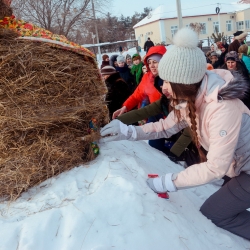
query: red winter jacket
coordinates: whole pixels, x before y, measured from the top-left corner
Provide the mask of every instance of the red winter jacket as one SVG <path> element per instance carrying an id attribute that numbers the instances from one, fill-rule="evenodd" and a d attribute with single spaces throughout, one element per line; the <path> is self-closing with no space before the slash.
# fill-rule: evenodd
<path id="1" fill-rule="evenodd" d="M 140 83 L 136 89 L 133 93 L 123 104 L 123 106 L 126 106 L 128 112 L 134 108 L 140 104 L 141 104 L 143 100 L 144 100 L 146 96 L 151 104 L 152 103 L 160 99 L 162 93 L 159 92 L 154 86 L 154 78 L 155 78 L 151 72 L 150 73 L 149 67 L 147 61 L 148 57 L 154 54 L 158 54 L 162 55 L 166 52 L 166 48 L 163 46 L 153 46 L 155 47 L 151 47 L 146 55 L 144 61 L 144 63 L 147 67 L 148 71 L 143 77 Z"/>

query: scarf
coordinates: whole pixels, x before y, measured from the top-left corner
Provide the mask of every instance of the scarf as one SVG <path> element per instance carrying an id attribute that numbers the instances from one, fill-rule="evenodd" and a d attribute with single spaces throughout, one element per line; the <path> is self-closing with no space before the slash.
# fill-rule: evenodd
<path id="1" fill-rule="evenodd" d="M 140 83 L 140 79 L 142 74 L 142 69 L 143 65 L 141 61 L 138 65 L 133 65 L 131 69 L 132 76 L 133 75 L 137 76 L 136 77 L 136 81 L 137 85 Z"/>

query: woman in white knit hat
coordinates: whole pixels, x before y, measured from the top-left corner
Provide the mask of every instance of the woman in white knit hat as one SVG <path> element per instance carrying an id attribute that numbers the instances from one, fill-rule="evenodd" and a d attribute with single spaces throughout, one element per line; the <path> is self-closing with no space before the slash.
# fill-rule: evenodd
<path id="1" fill-rule="evenodd" d="M 174 45 L 163 57 L 159 64 L 159 75 L 164 80 L 163 91 L 173 97 L 172 106 L 173 110 L 166 119 L 140 126 L 128 126 L 115 119 L 101 130 L 101 136 L 113 135 L 102 138 L 103 141 L 124 140 L 143 140 L 169 137 L 189 125 L 193 134 L 193 139 L 199 150 L 200 162 L 178 173 L 169 173 L 160 177 L 147 180 L 149 187 L 156 193 L 172 192 L 201 185 L 222 179 L 225 175 L 232 178 L 208 199 L 201 207 L 201 212 L 214 223 L 218 226 L 242 237 L 250 240 L 250 211 L 246 210 L 250 207 L 250 111 L 238 98 L 242 98 L 247 90 L 247 83 L 233 78 L 232 74 L 226 70 L 206 71 L 206 60 L 202 51 L 197 47 L 198 41 L 198 35 L 187 27 L 178 32 L 174 38 Z M 205 155 L 202 148 L 209 152 Z"/>

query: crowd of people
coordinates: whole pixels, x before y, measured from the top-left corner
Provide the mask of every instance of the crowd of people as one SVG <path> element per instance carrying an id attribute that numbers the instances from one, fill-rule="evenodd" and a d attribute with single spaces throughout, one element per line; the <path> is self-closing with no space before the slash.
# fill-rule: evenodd
<path id="1" fill-rule="evenodd" d="M 153 46 L 144 48 L 147 52 L 143 60 L 138 53 L 132 56 L 114 55 L 109 60 L 109 65 L 105 64 L 107 55 L 103 56 L 101 71 L 108 88 L 106 100 L 109 109 L 111 122 L 101 129 L 102 142 L 125 140 L 149 140 L 149 145 L 163 152 L 175 163 L 184 162 L 183 171 L 176 173 L 168 173 L 162 176 L 147 180 L 148 186 L 156 193 L 172 192 L 213 182 L 219 180 L 223 180 L 222 187 L 203 203 L 200 211 L 215 224 L 222 228 L 250 240 L 250 211 L 246 210 L 250 207 L 250 94 L 250 49 L 245 41 L 247 34 L 238 30 L 234 35 L 234 41 L 230 44 L 219 42 L 212 44 L 209 52 L 205 54 L 198 46 L 198 35 L 189 28 L 183 28 L 174 36 L 173 44 L 168 50 L 162 45 Z"/>
<path id="2" fill-rule="evenodd" d="M 108 93 L 106 96 L 107 105 L 109 110 L 110 118 L 112 120 L 113 113 L 122 107 L 123 103 L 134 93 L 141 81 L 143 76 L 146 72 L 143 69 L 144 64 L 140 55 L 135 53 L 131 58 L 131 55 L 127 53 L 125 56 L 121 54 L 121 55 L 116 54 L 109 57 L 106 53 L 102 57 L 103 60 L 100 68 L 101 74 L 105 81 L 106 85 L 108 89 Z"/>

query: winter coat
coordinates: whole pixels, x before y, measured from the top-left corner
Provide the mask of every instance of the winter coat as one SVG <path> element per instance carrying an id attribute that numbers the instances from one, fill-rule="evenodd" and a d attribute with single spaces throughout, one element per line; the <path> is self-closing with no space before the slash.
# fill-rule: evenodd
<path id="1" fill-rule="evenodd" d="M 219 59 L 213 63 L 211 62 L 212 65 L 214 69 L 216 69 L 220 67 L 221 63 Z"/>
<path id="2" fill-rule="evenodd" d="M 147 54 L 144 60 L 144 64 L 147 66 L 148 72 L 143 76 L 141 81 L 140 83 L 132 95 L 124 102 L 122 106 L 126 106 L 128 112 L 137 106 L 140 106 L 142 102 L 145 98 L 148 98 L 149 103 L 152 103 L 160 99 L 161 95 L 161 91 L 158 91 L 154 86 L 154 81 L 155 77 L 153 75 L 150 71 L 147 62 L 147 58 L 153 54 L 159 54 L 163 55 L 166 51 L 166 48 L 163 46 L 153 46 Z"/>
<path id="3" fill-rule="evenodd" d="M 162 95 L 161 99 L 153 103 L 142 108 L 130 111 L 121 115 L 116 118 L 125 124 L 130 125 L 141 120 L 147 119 L 147 118 L 156 116 L 162 113 L 166 116 L 168 115 L 168 112 L 166 112 L 168 101 L 166 97 Z M 170 152 L 179 157 L 184 151 L 192 141 L 192 138 L 190 128 L 185 128 L 182 134 L 170 149 Z"/>
<path id="4" fill-rule="evenodd" d="M 129 97 L 131 93 L 129 88 L 127 84 L 121 78 L 118 72 L 117 73 L 110 75 L 105 81 L 108 91 L 107 95 L 106 96 L 106 100 L 109 111 L 110 117 L 110 119 L 112 119 L 112 115 L 115 111 L 121 107 L 123 102 Z"/>
<path id="5" fill-rule="evenodd" d="M 144 47 L 144 51 L 148 52 L 149 49 L 154 46 L 154 43 L 150 40 L 149 40 L 145 42 Z"/>
<path id="6" fill-rule="evenodd" d="M 242 171 L 250 174 L 250 114 L 250 110 L 237 98 L 242 98 L 247 88 L 248 83 L 237 79 L 227 70 L 215 70 L 211 71 L 207 71 L 202 81 L 201 87 L 196 99 L 197 131 L 199 142 L 204 149 L 208 152 L 207 157 L 207 161 L 202 163 L 193 165 L 177 174 L 173 175 L 174 184 L 179 189 L 196 186 L 211 182 L 217 179 L 221 179 L 225 175 L 231 177 L 238 176 Z M 169 137 L 184 128 L 191 125 L 190 119 L 186 111 L 185 103 L 180 103 L 176 108 L 180 109 L 182 119 L 179 123 L 172 111 L 166 118 L 154 123 L 149 123 L 136 128 L 137 136 L 136 140 L 164 138 Z"/>
<path id="7" fill-rule="evenodd" d="M 148 99 L 149 103 L 155 102 L 156 101 L 160 99 L 161 95 L 161 94 L 154 86 L 154 78 L 151 72 L 149 72 L 144 75 L 140 83 L 131 96 L 124 102 L 122 106 L 126 106 L 127 110 L 128 111 L 129 111 L 136 107 L 140 107 L 143 100 Z"/>
<path id="8" fill-rule="evenodd" d="M 225 57 L 228 52 L 227 48 L 225 51 L 221 53 L 219 60 L 220 60 L 220 66 L 222 66 L 225 62 Z"/>
<path id="9" fill-rule="evenodd" d="M 245 64 L 241 59 L 238 63 L 237 61 L 237 70 L 230 70 L 230 71 L 234 77 L 242 81 L 246 81 L 248 86 L 248 91 L 246 91 L 245 96 L 242 98 L 241 99 L 246 106 L 250 109 L 250 80 L 247 68 L 246 68 Z M 223 69 L 227 69 L 227 65 L 225 64 L 221 67 Z"/>
<path id="10" fill-rule="evenodd" d="M 121 115 L 116 118 L 125 124 L 130 125 L 141 120 L 142 120 L 146 119 L 150 117 L 154 117 L 162 113 L 165 117 L 169 114 L 168 109 L 169 103 L 169 99 L 166 98 L 166 96 L 162 95 L 160 99 L 142 108 L 130 111 Z M 192 139 L 190 128 L 186 128 L 182 133 L 182 134 L 171 148 L 170 151 L 171 152 L 175 155 L 179 157 L 184 151 L 188 146 L 191 143 Z M 154 86 L 160 93 L 161 91 L 160 85 L 161 87 L 163 82 L 163 81 L 158 77 L 155 78 Z"/>
<path id="11" fill-rule="evenodd" d="M 101 69 L 106 66 L 110 66 L 110 62 L 108 61 L 102 61 L 102 63 L 100 67 L 100 69 Z"/>
<path id="12" fill-rule="evenodd" d="M 242 55 L 242 60 L 244 63 L 247 69 L 249 74 L 250 74 L 250 57 L 245 55 Z"/>
<path id="13" fill-rule="evenodd" d="M 117 72 L 119 72 L 121 77 L 128 85 L 130 89 L 131 94 L 134 91 L 135 87 L 136 84 L 133 81 L 133 76 L 130 72 L 130 70 L 126 64 L 125 63 L 124 67 L 115 67 Z"/>
<path id="14" fill-rule="evenodd" d="M 227 50 L 224 52 L 223 51 L 219 57 L 218 55 L 218 60 L 214 63 L 212 64 L 211 60 L 210 62 L 212 65 L 214 69 L 220 68 L 224 65 L 225 61 L 225 55 L 228 53 Z"/>
<path id="15" fill-rule="evenodd" d="M 110 66 L 115 67 L 114 63 L 117 59 L 118 55 L 116 53 L 114 56 L 113 54 L 110 58 L 109 62 Z"/>
<path id="16" fill-rule="evenodd" d="M 241 45 L 239 41 L 236 39 L 230 44 L 229 44 L 228 48 L 228 52 L 232 51 L 236 51 L 238 54 L 238 50 Z"/>
<path id="17" fill-rule="evenodd" d="M 238 79 L 242 81 L 246 81 L 248 89 L 245 94 L 243 98 L 241 98 L 241 100 L 250 110 L 250 80 L 247 70 L 246 66 L 245 66 L 243 62 L 242 66 L 242 70 L 240 71 L 236 71 L 232 70 L 230 71 L 234 77 L 234 78 Z"/>

